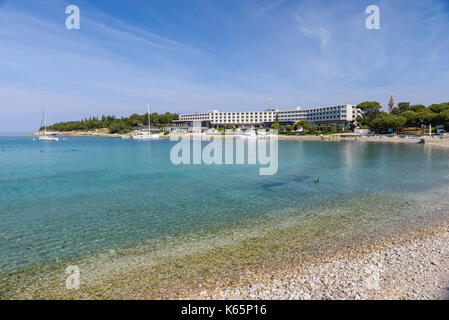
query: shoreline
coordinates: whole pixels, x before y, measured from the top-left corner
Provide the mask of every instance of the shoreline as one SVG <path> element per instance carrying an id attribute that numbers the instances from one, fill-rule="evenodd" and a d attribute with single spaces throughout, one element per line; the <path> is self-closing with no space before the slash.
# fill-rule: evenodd
<path id="1" fill-rule="evenodd" d="M 124 265 L 121 273 L 129 273 L 124 277 L 119 277 L 115 282 L 100 282 L 88 293 L 55 294 L 50 291 L 30 293 L 22 292 L 18 295 L 0 297 L 0 299 L 54 299 L 61 300 L 70 299 L 93 300 L 100 299 L 117 300 L 126 299 L 149 300 L 169 299 L 174 300 L 354 300 L 449 300 L 449 222 L 440 225 L 378 239 L 372 242 L 347 247 L 335 252 L 289 266 L 282 266 L 278 269 L 265 268 L 243 270 L 238 278 L 223 279 L 219 277 L 208 283 L 197 283 L 187 287 L 178 287 L 178 281 L 171 282 L 176 286 L 153 291 L 151 287 L 151 279 L 146 279 L 137 286 L 127 283 L 135 281 L 133 270 Z M 46 278 L 42 277 L 44 291 L 54 282 Z M 58 282 L 65 283 L 65 266 L 61 271 Z M 146 277 L 142 274 L 138 274 L 138 278 Z M 59 290 L 66 291 L 60 284 Z M 149 266 L 148 270 L 156 266 Z M 115 287 L 121 284 L 124 287 Z"/>
<path id="2" fill-rule="evenodd" d="M 327 141 L 334 142 L 345 141 L 368 142 L 380 142 L 397 143 L 418 144 L 422 138 L 402 138 L 398 136 L 396 137 L 379 137 L 357 136 L 352 137 L 350 136 L 342 136 L 338 134 L 333 135 L 325 135 L 321 136 L 309 135 L 299 136 L 279 135 L 277 139 L 286 141 L 290 140 L 299 141 Z M 54 132 L 57 136 L 68 137 L 89 137 L 112 138 L 130 139 L 129 134 L 114 134 L 104 133 L 82 132 Z M 427 145 L 445 148 L 449 148 L 449 138 L 439 139 L 425 137 L 425 145 Z M 181 139 L 184 135 L 180 134 L 181 135 L 171 135 L 161 136 L 161 140 L 167 140 L 174 136 Z M 188 134 L 189 136 L 196 137 L 202 137 L 202 135 Z"/>
<path id="3" fill-rule="evenodd" d="M 211 291 L 204 290 L 195 294 L 191 294 L 185 299 L 212 300 L 365 300 L 379 299 L 385 300 L 427 300 L 449 300 L 449 223 L 440 226 L 428 228 L 392 237 L 383 238 L 376 242 L 359 248 L 352 249 L 350 253 L 344 251 L 338 252 L 327 261 L 307 264 L 301 264 L 285 269 L 280 274 L 270 273 L 263 275 L 254 274 L 241 279 L 241 285 L 226 287 Z"/>

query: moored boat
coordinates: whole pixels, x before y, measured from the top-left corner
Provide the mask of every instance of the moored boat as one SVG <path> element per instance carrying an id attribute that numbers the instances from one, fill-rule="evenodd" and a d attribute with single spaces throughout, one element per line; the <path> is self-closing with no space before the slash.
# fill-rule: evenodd
<path id="1" fill-rule="evenodd" d="M 140 133 L 133 136 L 132 138 L 135 140 L 156 140 L 160 139 L 160 134 L 157 134 L 151 133 L 151 126 L 150 111 L 150 107 L 148 103 L 148 131 L 144 131 Z"/>
<path id="2" fill-rule="evenodd" d="M 42 121 L 44 125 L 44 133 L 43 135 L 39 135 L 39 141 L 59 141 L 59 138 L 52 134 L 47 133 L 47 108 L 45 107 Z M 41 126 L 42 128 L 42 124 L 41 122 Z"/>

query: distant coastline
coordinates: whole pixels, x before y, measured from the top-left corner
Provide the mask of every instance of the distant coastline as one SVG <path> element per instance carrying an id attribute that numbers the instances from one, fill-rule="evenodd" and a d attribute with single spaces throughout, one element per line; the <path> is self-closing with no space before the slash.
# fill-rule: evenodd
<path id="1" fill-rule="evenodd" d="M 277 136 L 279 140 L 314 141 L 353 141 L 376 142 L 403 143 L 411 143 L 415 144 L 420 142 L 421 138 L 425 140 L 427 145 L 436 146 L 438 147 L 449 148 L 449 138 L 439 139 L 441 138 L 423 137 L 425 138 L 417 137 L 393 136 L 386 135 L 364 136 L 345 134 L 317 135 L 281 135 Z M 75 137 L 91 137 L 114 138 L 130 139 L 130 134 L 110 133 L 104 133 L 89 131 L 74 131 L 66 132 L 52 131 L 52 133 L 58 136 Z M 160 139 L 170 139 L 171 135 L 162 135 Z M 195 134 L 188 133 L 190 134 L 179 134 L 178 136 L 191 135 L 195 136 Z M 32 135 L 39 135 L 38 131 Z M 178 135 L 171 133 L 175 136 Z"/>

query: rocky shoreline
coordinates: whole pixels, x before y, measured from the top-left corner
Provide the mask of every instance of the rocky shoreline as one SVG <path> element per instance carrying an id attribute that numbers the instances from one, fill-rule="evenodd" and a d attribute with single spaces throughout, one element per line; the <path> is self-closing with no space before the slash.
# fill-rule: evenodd
<path id="1" fill-rule="evenodd" d="M 202 291 L 190 298 L 197 299 L 253 299 L 310 300 L 373 299 L 412 300 L 417 299 L 434 300 L 449 299 L 449 225 L 404 236 L 410 240 L 398 239 L 385 241 L 384 248 L 350 258 L 344 253 L 336 256 L 329 262 L 300 266 L 281 275 L 271 275 L 267 278 L 253 278 L 246 285 L 230 288 L 222 288 L 213 292 Z"/>
<path id="2" fill-rule="evenodd" d="M 315 141 L 352 141 L 375 142 L 406 143 L 411 143 L 415 144 L 420 142 L 421 138 L 416 138 L 384 137 L 377 136 L 373 137 L 365 136 L 355 136 L 335 134 L 336 135 L 325 135 L 321 136 L 307 135 L 297 136 L 281 135 L 277 136 L 279 140 Z M 73 132 L 54 132 L 52 133 L 58 136 L 87 137 L 103 137 L 129 139 L 130 138 L 130 134 L 116 134 L 93 132 L 71 131 Z M 443 139 L 425 138 L 426 144 L 440 147 L 449 148 L 449 138 Z M 160 137 L 162 139 L 170 139 L 170 135 Z M 194 137 L 203 135 L 197 135 L 193 134 Z M 180 139 L 184 135 L 179 135 Z M 192 137 L 192 134 L 187 135 Z"/>

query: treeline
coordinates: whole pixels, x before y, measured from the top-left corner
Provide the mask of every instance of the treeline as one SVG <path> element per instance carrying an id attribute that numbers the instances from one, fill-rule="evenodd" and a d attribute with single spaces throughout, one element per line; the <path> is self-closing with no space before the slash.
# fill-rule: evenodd
<path id="1" fill-rule="evenodd" d="M 131 131 L 133 127 L 140 126 L 148 126 L 148 113 L 141 115 L 133 114 L 129 117 L 116 118 L 115 116 L 108 116 L 104 115 L 100 118 L 96 117 L 87 118 L 80 121 L 59 122 L 48 127 L 47 130 L 60 131 L 88 131 L 98 129 L 108 129 L 110 133 L 127 132 Z M 174 114 L 167 112 L 163 114 L 153 113 L 150 116 L 152 126 L 161 128 L 166 126 L 175 120 L 178 120 L 178 114 Z"/>
<path id="2" fill-rule="evenodd" d="M 379 133 L 388 133 L 391 128 L 396 132 L 402 131 L 406 128 L 412 128 L 419 129 L 422 125 L 435 127 L 439 125 L 443 125 L 445 130 L 449 130 L 449 102 L 437 104 L 433 104 L 427 107 L 420 104 L 416 105 L 412 105 L 408 102 L 404 102 L 398 103 L 398 107 L 393 109 L 390 114 L 382 111 L 379 103 L 375 101 L 371 102 L 363 102 L 358 105 L 362 112 L 362 116 L 357 119 L 362 128 L 368 128 Z"/>

